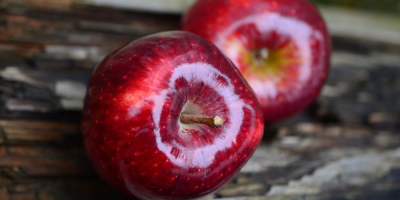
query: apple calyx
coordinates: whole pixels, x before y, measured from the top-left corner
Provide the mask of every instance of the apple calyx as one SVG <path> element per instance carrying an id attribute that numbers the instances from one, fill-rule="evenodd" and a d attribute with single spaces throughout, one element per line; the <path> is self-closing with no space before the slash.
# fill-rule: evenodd
<path id="1" fill-rule="evenodd" d="M 285 68 L 292 66 L 298 66 L 302 64 L 302 61 L 296 48 L 292 43 L 289 43 L 279 48 L 273 48 L 263 47 L 252 51 L 250 50 L 244 50 L 245 59 L 241 63 L 249 67 L 242 72 L 248 77 L 253 76 L 262 79 L 267 76 L 271 78 L 276 77 L 281 77 L 287 69 Z"/>
<path id="2" fill-rule="evenodd" d="M 186 124 L 198 123 L 205 124 L 211 127 L 212 128 L 217 128 L 222 126 L 226 120 L 218 116 L 211 117 L 207 117 L 199 115 L 194 115 L 182 113 L 180 116 L 180 122 Z"/>
<path id="3" fill-rule="evenodd" d="M 261 48 L 257 50 L 254 52 L 254 56 L 257 60 L 261 61 L 259 60 L 262 60 L 264 61 L 268 59 L 269 54 L 269 50 L 266 48 Z"/>

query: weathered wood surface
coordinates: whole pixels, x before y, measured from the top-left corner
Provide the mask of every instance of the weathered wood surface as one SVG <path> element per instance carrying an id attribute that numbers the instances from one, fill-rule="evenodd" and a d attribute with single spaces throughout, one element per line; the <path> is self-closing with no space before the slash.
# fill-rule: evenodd
<path id="1" fill-rule="evenodd" d="M 80 113 L 85 92 L 85 85 L 94 66 L 108 53 L 133 39 L 151 33 L 178 28 L 180 16 L 175 14 L 159 14 L 100 7 L 72 0 L 49 1 L 45 0 L 1 0 L 0 8 L 0 200 L 42 200 L 57 199 L 68 200 L 91 199 L 129 199 L 100 180 L 88 162 L 83 148 L 79 129 Z M 348 25 L 339 24 L 333 33 L 334 52 L 332 62 L 333 67 L 326 85 L 319 100 L 307 111 L 287 121 L 267 127 L 263 143 L 248 163 L 233 180 L 216 193 L 204 198 L 241 199 L 266 199 L 270 200 L 285 199 L 329 200 L 338 199 L 400 199 L 400 48 L 399 41 L 390 42 L 390 37 L 374 40 L 369 33 L 364 36 L 342 32 L 340 28 L 349 32 Z M 338 17 L 332 10 L 328 15 L 344 24 L 343 16 Z M 398 37 L 389 28 L 379 31 Z"/>

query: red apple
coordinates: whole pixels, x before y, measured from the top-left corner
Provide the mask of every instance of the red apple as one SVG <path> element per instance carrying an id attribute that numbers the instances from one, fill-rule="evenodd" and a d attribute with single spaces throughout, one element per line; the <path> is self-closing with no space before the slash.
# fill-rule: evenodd
<path id="1" fill-rule="evenodd" d="M 83 113 L 82 129 L 86 151 L 96 170 L 109 183 L 130 195 L 144 199 L 184 199 L 200 197 L 216 190 L 231 178 L 245 163 L 255 150 L 262 137 L 263 129 L 263 114 L 255 95 L 233 64 L 213 45 L 197 35 L 187 32 L 177 31 L 156 34 L 134 41 L 111 54 L 98 66 L 90 80 Z"/>
<path id="2" fill-rule="evenodd" d="M 330 58 L 330 40 L 325 23 L 315 7 L 306 0 L 198 0 L 183 18 L 181 29 L 195 33 L 214 43 L 224 53 L 228 56 L 239 69 L 257 95 L 263 109 L 266 122 L 275 122 L 293 115 L 303 110 L 316 99 L 326 79 L 329 68 Z"/>

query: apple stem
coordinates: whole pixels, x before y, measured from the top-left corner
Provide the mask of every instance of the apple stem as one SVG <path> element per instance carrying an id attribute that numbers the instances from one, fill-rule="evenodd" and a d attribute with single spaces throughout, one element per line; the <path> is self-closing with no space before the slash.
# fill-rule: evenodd
<path id="1" fill-rule="evenodd" d="M 182 113 L 180 116 L 180 120 L 182 123 L 187 124 L 198 123 L 205 124 L 213 128 L 217 128 L 222 126 L 226 120 L 218 116 L 211 117 L 207 117 L 198 115 L 194 115 Z"/>

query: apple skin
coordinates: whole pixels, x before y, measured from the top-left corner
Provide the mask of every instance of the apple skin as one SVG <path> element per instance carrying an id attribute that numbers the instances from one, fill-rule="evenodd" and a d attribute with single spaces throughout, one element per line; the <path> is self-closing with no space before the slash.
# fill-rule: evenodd
<path id="1" fill-rule="evenodd" d="M 302 111 L 312 103 L 318 96 L 328 74 L 329 69 L 331 48 L 329 35 L 324 21 L 316 8 L 306 0 L 198 0 L 184 16 L 182 22 L 182 30 L 190 31 L 203 37 L 217 46 L 237 66 L 256 94 L 264 111 L 264 116 L 267 123 L 273 123 L 294 115 Z M 263 59 L 255 56 L 260 49 L 267 49 L 269 58 Z"/>
<path id="2" fill-rule="evenodd" d="M 213 192 L 229 180 L 248 160 L 260 142 L 263 132 L 263 113 L 254 93 L 234 66 L 216 47 L 197 35 L 182 31 L 175 31 L 156 34 L 136 40 L 116 51 L 104 59 L 95 70 L 89 82 L 82 120 L 82 131 L 87 155 L 100 176 L 113 186 L 134 197 L 144 199 L 186 199 L 197 198 Z M 183 112 L 191 114 L 209 116 L 217 115 L 226 120 L 222 127 L 212 128 L 204 124 L 182 124 L 178 119 Z"/>

